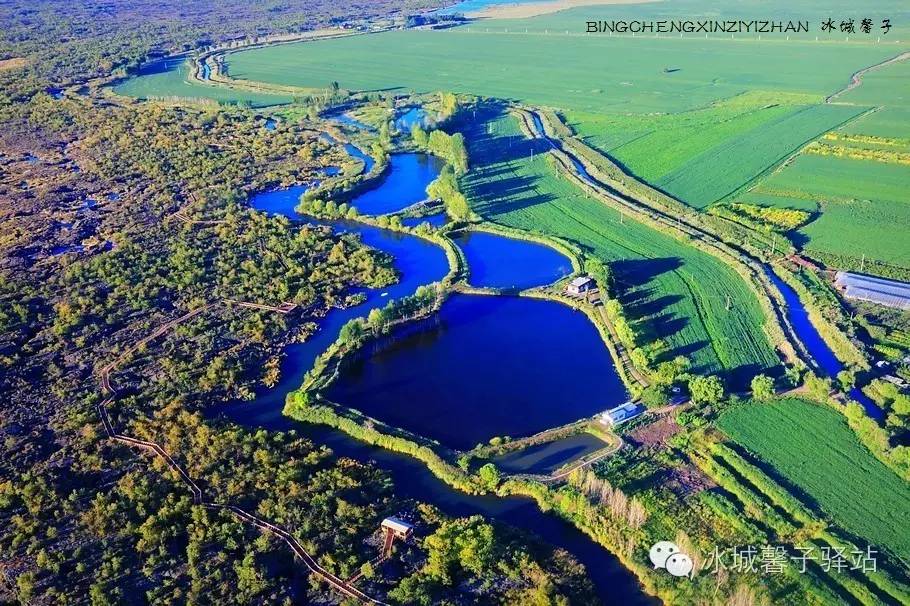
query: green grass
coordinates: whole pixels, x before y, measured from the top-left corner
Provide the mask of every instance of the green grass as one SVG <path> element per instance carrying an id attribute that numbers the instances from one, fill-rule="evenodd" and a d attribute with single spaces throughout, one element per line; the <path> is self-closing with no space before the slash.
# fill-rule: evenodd
<path id="1" fill-rule="evenodd" d="M 774 196 L 818 204 L 821 212 L 818 218 L 801 229 L 800 233 L 805 240 L 804 247 L 809 253 L 820 253 L 858 258 L 865 254 L 867 258 L 874 259 L 897 265 L 910 266 L 910 246 L 905 239 L 896 235 L 910 233 L 910 199 L 906 196 L 910 185 L 910 166 L 831 156 L 805 155 L 798 156 L 793 163 L 764 181 L 752 192 L 739 200 L 746 201 L 754 200 L 754 196 Z"/>
<path id="2" fill-rule="evenodd" d="M 897 107 L 887 106 L 879 110 L 865 115 L 839 130 L 846 133 L 855 134 L 861 134 L 889 138 L 897 138 L 910 139 L 910 107 Z"/>
<path id="3" fill-rule="evenodd" d="M 189 69 L 185 61 L 175 61 L 176 66 L 166 71 L 157 71 L 128 79 L 114 87 L 114 91 L 122 95 L 141 99 L 158 98 L 207 99 L 222 103 L 230 103 L 247 102 L 254 107 L 261 107 L 288 103 L 293 99 L 288 95 L 265 94 L 188 81 Z"/>
<path id="4" fill-rule="evenodd" d="M 652 183 L 658 181 L 687 161 L 749 130 L 798 111 L 801 103 L 818 102 L 818 98 L 811 96 L 789 96 L 752 92 L 718 102 L 707 107 L 681 113 L 650 115 L 603 114 L 573 112 L 567 115 L 570 124 L 587 143 L 605 152 L 634 171 L 636 175 Z"/>
<path id="5" fill-rule="evenodd" d="M 226 58 L 232 77 L 306 87 L 326 87 L 334 80 L 349 90 L 411 89 L 420 92 L 448 90 L 596 113 L 685 111 L 754 89 L 825 95 L 845 84 L 851 72 L 889 56 L 895 49 L 876 45 L 716 39 L 587 36 L 579 32 L 586 12 L 575 12 L 579 19 L 567 33 L 518 32 L 519 22 L 507 34 L 500 21 L 485 34 L 485 26 L 475 25 L 443 31 L 397 31 L 314 42 L 282 45 L 233 53 Z M 526 21 L 544 25 L 554 15 Z M 668 65 L 679 71 L 664 72 Z"/>
<path id="6" fill-rule="evenodd" d="M 803 154 L 788 166 L 764 179 L 750 192 L 739 197 L 737 201 L 752 202 L 763 200 L 769 204 L 808 209 L 813 205 L 819 212 L 817 218 L 800 230 L 797 240 L 807 253 L 835 267 L 858 268 L 862 256 L 905 268 L 910 267 L 910 246 L 903 235 L 910 232 L 910 166 L 890 162 L 825 155 Z M 846 124 L 839 132 L 883 138 L 889 142 L 879 144 L 869 139 L 858 141 L 841 140 L 824 142 L 838 147 L 904 153 L 910 146 L 910 88 L 906 84 L 910 75 L 910 63 L 904 61 L 875 70 L 864 75 L 861 85 L 838 98 L 838 102 L 860 103 L 881 108 Z"/>
<path id="7" fill-rule="evenodd" d="M 717 425 L 736 442 L 776 469 L 783 478 L 803 492 L 841 528 L 874 546 L 905 558 L 910 552 L 910 487 L 862 446 L 842 415 L 828 407 L 794 399 L 788 399 L 766 404 L 753 402 L 736 407 L 722 414 Z"/>
<path id="8" fill-rule="evenodd" d="M 670 347 L 669 355 L 681 354 L 690 358 L 698 372 L 732 372 L 744 381 L 761 368 L 777 367 L 778 359 L 761 330 L 763 316 L 754 295 L 740 277 L 724 263 L 677 240 L 626 217 L 621 223 L 618 212 L 595 200 L 586 198 L 579 188 L 559 176 L 549 159 L 542 141 L 524 140 L 513 118 L 493 112 L 489 116 L 478 113 L 477 121 L 466 127 L 472 168 L 461 184 L 475 210 L 489 220 L 517 228 L 559 235 L 575 242 L 611 265 L 631 317 L 643 318 L 643 326 L 654 337 L 664 338 Z M 731 297 L 732 309 L 726 310 L 726 295 Z M 534 159 L 529 156 L 533 145 L 535 149 Z"/>
<path id="9" fill-rule="evenodd" d="M 816 105 L 802 108 L 794 112 L 777 117 L 766 123 L 732 137 L 691 159 L 656 181 L 654 185 L 696 208 L 703 208 L 735 192 L 796 151 L 799 147 L 863 111 L 863 109 L 850 106 Z"/>

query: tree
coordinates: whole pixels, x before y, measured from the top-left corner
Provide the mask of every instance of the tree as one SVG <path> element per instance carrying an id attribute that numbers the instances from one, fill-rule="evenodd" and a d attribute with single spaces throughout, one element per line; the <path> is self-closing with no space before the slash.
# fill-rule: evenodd
<path id="1" fill-rule="evenodd" d="M 773 398 L 775 394 L 775 389 L 774 380 L 770 377 L 763 374 L 759 374 L 754 377 L 751 382 L 751 389 L 755 398 L 759 400 L 768 400 Z"/>
<path id="2" fill-rule="evenodd" d="M 493 463 L 488 463 L 479 468 L 479 476 L 482 482 L 491 490 L 496 488 L 500 482 L 501 476 L 499 471 Z"/>
<path id="3" fill-rule="evenodd" d="M 692 401 L 698 404 L 714 404 L 720 401 L 724 395 L 724 389 L 723 384 L 719 377 L 711 375 L 712 376 L 697 376 L 692 378 L 689 383 L 689 390 L 691 395 Z"/>
<path id="4" fill-rule="evenodd" d="M 831 393 L 832 387 L 832 380 L 829 378 L 823 378 L 818 376 L 811 372 L 805 375 L 804 385 L 810 396 L 819 401 L 826 401 Z"/>
<path id="5" fill-rule="evenodd" d="M 843 391 L 848 392 L 855 386 L 856 378 L 856 374 L 853 370 L 845 369 L 837 373 L 837 379 L 840 386 Z"/>
<path id="6" fill-rule="evenodd" d="M 641 398 L 642 403 L 649 408 L 657 408 L 666 405 L 669 400 L 669 388 L 665 385 L 655 383 L 646 388 L 642 391 Z"/>
<path id="7" fill-rule="evenodd" d="M 428 136 L 426 132 L 422 129 L 420 125 L 415 123 L 411 129 L 411 137 L 413 142 L 417 147 L 422 148 L 426 148 L 428 144 Z"/>

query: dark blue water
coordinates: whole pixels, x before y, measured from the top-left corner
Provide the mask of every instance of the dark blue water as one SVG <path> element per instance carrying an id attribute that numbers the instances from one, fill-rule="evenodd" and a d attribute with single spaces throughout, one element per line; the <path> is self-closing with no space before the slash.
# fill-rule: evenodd
<path id="1" fill-rule="evenodd" d="M 433 318 L 402 328 L 366 347 L 359 358 L 348 363 L 338 379 L 327 389 L 327 397 L 390 424 L 436 440 L 452 448 L 468 449 L 495 436 L 521 437 L 583 418 L 624 402 L 628 397 L 598 332 L 585 315 L 557 302 L 519 297 L 452 295 Z"/>
<path id="2" fill-rule="evenodd" d="M 46 93 L 56 100 L 62 99 L 64 95 L 61 89 L 57 88 L 47 88 Z"/>
<path id="3" fill-rule="evenodd" d="M 423 223 L 428 223 L 433 227 L 439 228 L 448 222 L 448 216 L 444 213 L 438 213 L 438 214 L 421 217 L 414 217 L 404 218 L 401 220 L 402 224 L 408 227 L 415 227 Z"/>
<path id="4" fill-rule="evenodd" d="M 360 305 L 345 309 L 335 309 L 319 322 L 319 330 L 305 343 L 292 344 L 287 347 L 281 369 L 281 380 L 276 387 L 260 392 L 254 401 L 232 404 L 228 408 L 260 409 L 269 414 L 281 414 L 287 393 L 300 387 L 305 373 L 311 368 L 317 356 L 336 340 L 342 326 L 353 318 L 366 316 L 372 309 L 385 306 L 389 301 L 413 294 L 419 286 L 442 280 L 448 270 L 448 262 L 441 248 L 417 237 L 393 232 L 358 223 L 336 222 L 340 231 L 358 233 L 364 244 L 386 252 L 394 257 L 394 265 L 401 275 L 399 282 L 381 290 L 362 289 L 368 298 Z M 298 221 L 307 220 L 293 211 L 308 186 L 296 186 L 291 188 L 260 193 L 251 198 L 251 207 L 272 214 L 280 214 Z"/>
<path id="5" fill-rule="evenodd" d="M 414 125 L 418 125 L 422 128 L 428 128 L 429 120 L 425 110 L 419 107 L 412 107 L 396 118 L 395 125 L 396 129 L 404 133 L 409 133 Z"/>
<path id="6" fill-rule="evenodd" d="M 823 374 L 836 380 L 836 376 L 844 367 L 810 321 L 808 313 L 802 304 L 796 292 L 769 269 L 767 273 L 773 283 L 781 292 L 786 303 L 786 314 L 798 337 L 810 354 Z M 869 416 L 879 421 L 885 417 L 883 411 L 857 388 L 852 388 L 849 395 L 852 399 L 862 404 Z"/>
<path id="7" fill-rule="evenodd" d="M 481 232 L 466 232 L 454 240 L 464 252 L 469 265 L 469 283 L 474 286 L 482 287 L 523 289 L 550 284 L 571 273 L 573 269 L 571 262 L 566 256 L 552 248 L 542 244 Z"/>
<path id="8" fill-rule="evenodd" d="M 506 473 L 518 473 L 551 474 L 568 463 L 606 447 L 608 443 L 589 433 L 581 433 L 564 439 L 528 447 L 522 450 L 497 457 L 493 460 L 497 467 Z"/>
<path id="9" fill-rule="evenodd" d="M 389 170 L 379 186 L 356 197 L 352 203 L 362 215 L 378 215 L 398 211 L 427 198 L 426 187 L 438 177 L 445 163 L 435 156 L 419 153 L 391 154 Z"/>
<path id="10" fill-rule="evenodd" d="M 266 130 L 273 131 L 277 128 L 277 123 L 275 119 L 273 118 L 267 118 L 265 122 L 265 126 Z"/>
<path id="11" fill-rule="evenodd" d="M 256 209 L 274 215 L 283 215 L 293 220 L 301 221 L 306 218 L 297 214 L 295 210 L 300 201 L 300 197 L 313 186 L 309 185 L 298 185 L 292 187 L 258 193 L 253 196 L 250 201 L 250 205 Z"/>
<path id="12" fill-rule="evenodd" d="M 565 549 L 583 564 L 604 604 L 654 605 L 660 602 L 643 593 L 637 579 L 612 554 L 569 523 L 551 514 L 543 513 L 531 499 L 520 497 L 473 496 L 459 492 L 438 479 L 420 462 L 410 457 L 364 444 L 330 428 L 299 423 L 282 415 L 286 393 L 299 387 L 303 376 L 319 353 L 336 338 L 341 326 L 352 317 L 367 314 L 372 308 L 384 306 L 388 300 L 412 293 L 420 285 L 439 280 L 448 269 L 444 253 L 441 249 L 415 237 L 398 234 L 362 225 L 339 225 L 340 228 L 358 232 L 365 243 L 393 255 L 401 275 L 399 283 L 381 291 L 367 291 L 367 302 L 348 310 L 334 310 L 321 322 L 319 332 L 307 343 L 288 346 L 282 369 L 282 379 L 276 387 L 261 393 L 252 402 L 238 402 L 207 410 L 210 415 L 223 415 L 234 422 L 247 427 L 286 431 L 292 429 L 330 447 L 336 455 L 370 462 L 386 471 L 392 477 L 398 497 L 432 503 L 450 516 L 482 515 L 530 532 L 556 547 Z M 305 186 L 288 190 L 258 194 L 250 201 L 255 208 L 300 220 L 293 210 Z"/>

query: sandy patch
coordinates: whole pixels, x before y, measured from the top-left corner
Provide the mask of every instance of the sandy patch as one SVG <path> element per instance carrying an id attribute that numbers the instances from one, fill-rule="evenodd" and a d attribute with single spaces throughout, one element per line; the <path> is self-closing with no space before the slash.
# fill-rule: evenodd
<path id="1" fill-rule="evenodd" d="M 24 67 L 27 63 L 27 59 L 20 57 L 5 59 L 0 59 L 0 71 L 5 71 L 19 68 Z"/>
<path id="2" fill-rule="evenodd" d="M 583 6 L 633 4 L 649 3 L 657 0 L 548 0 L 550 1 L 495 5 L 487 7 L 478 11 L 466 14 L 468 17 L 492 19 L 509 19 L 524 18 L 547 14 Z"/>

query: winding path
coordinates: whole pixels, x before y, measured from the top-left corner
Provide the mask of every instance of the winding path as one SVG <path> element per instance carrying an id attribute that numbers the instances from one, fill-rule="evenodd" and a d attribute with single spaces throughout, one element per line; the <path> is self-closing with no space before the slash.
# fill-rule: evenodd
<path id="1" fill-rule="evenodd" d="M 320 577 L 331 587 L 348 598 L 352 598 L 362 603 L 384 605 L 384 603 L 366 594 L 352 585 L 350 580 L 346 581 L 321 567 L 290 532 L 235 505 L 206 500 L 203 491 L 183 467 L 178 464 L 162 446 L 154 442 L 136 438 L 117 432 L 107 412 L 107 407 L 116 397 L 117 393 L 110 381 L 110 374 L 115 368 L 137 350 L 181 323 L 216 305 L 207 304 L 161 325 L 149 335 L 138 341 L 99 371 L 101 387 L 107 398 L 97 405 L 97 411 L 109 439 L 150 452 L 162 458 L 189 488 L 193 496 L 194 503 L 209 509 L 227 511 L 243 522 L 254 526 L 277 537 L 286 543 L 296 557 L 301 560 L 310 572 Z M 280 308 L 255 304 L 245 304 L 247 306 L 265 309 L 273 309 L 281 313 L 289 313 Z M 240 303 L 226 300 L 225 303 Z M 360 578 L 356 575 L 352 579 Z"/>

